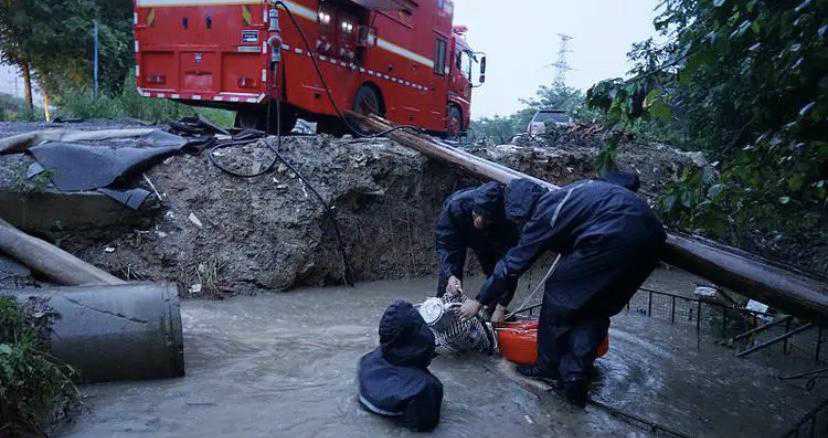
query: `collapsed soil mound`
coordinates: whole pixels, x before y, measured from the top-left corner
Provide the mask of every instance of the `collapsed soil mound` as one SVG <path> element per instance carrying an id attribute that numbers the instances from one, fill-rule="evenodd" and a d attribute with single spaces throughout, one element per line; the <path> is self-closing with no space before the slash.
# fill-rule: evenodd
<path id="1" fill-rule="evenodd" d="M 284 138 L 280 154 L 293 165 L 334 210 L 341 235 L 341 253 L 333 222 L 310 188 L 284 164 L 276 164 L 272 173 L 249 179 L 230 177 L 211 164 L 207 154 L 173 156 L 134 179 L 146 189 L 160 193 L 161 202 L 141 207 L 141 221 L 95 228 L 51 230 L 48 236 L 66 250 L 118 276 L 131 280 L 173 280 L 192 295 L 217 295 L 344 283 L 345 272 L 340 254 L 345 253 L 353 282 L 434 274 L 437 266 L 434 251 L 434 224 L 445 198 L 455 191 L 481 182 L 386 139 L 365 140 L 339 139 L 321 135 Z M 561 184 L 595 176 L 595 148 L 571 145 L 557 148 L 498 146 L 474 149 L 473 153 L 541 178 Z M 621 151 L 620 166 L 641 172 L 645 192 L 656 193 L 662 183 L 692 161 L 669 149 Z M 215 152 L 215 161 L 240 173 L 255 173 L 268 167 L 277 156 L 262 141 Z"/>
<path id="2" fill-rule="evenodd" d="M 233 178 L 210 164 L 205 155 L 172 157 L 146 173 L 162 196 L 164 209 L 149 229 L 136 229 L 102 240 L 88 240 L 78 235 L 67 238 L 63 244 L 84 259 L 130 279 L 173 279 L 194 293 L 249 292 L 261 288 L 282 290 L 298 285 L 322 285 L 342 282 L 344 273 L 334 227 L 310 189 L 286 166 L 279 163 L 273 173 L 250 179 Z M 443 197 L 454 189 L 457 178 L 448 168 L 386 141 L 336 141 L 326 136 L 285 138 L 281 152 L 335 210 L 344 248 L 354 281 L 429 273 L 433 265 L 433 224 Z M 240 173 L 256 173 L 276 157 L 261 141 L 244 147 L 217 151 L 216 160 Z"/>

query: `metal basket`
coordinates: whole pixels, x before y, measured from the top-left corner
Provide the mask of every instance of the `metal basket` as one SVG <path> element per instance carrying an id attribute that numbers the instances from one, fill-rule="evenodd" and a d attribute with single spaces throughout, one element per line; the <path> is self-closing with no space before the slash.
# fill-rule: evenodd
<path id="1" fill-rule="evenodd" d="M 478 316 L 462 322 L 455 311 L 463 303 L 455 299 L 431 298 L 415 306 L 423 318 L 435 334 L 437 350 L 438 354 L 456 354 L 475 351 L 489 354 L 497 350 L 496 337 L 491 326 Z"/>

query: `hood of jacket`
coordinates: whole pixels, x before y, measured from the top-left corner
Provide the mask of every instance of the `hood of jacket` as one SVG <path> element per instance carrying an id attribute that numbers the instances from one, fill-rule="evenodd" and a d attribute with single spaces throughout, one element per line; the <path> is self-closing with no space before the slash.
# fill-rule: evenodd
<path id="1" fill-rule="evenodd" d="M 511 181 L 506 189 L 505 200 L 505 213 L 506 219 L 515 224 L 525 224 L 531 217 L 534 211 L 538 201 L 548 190 L 528 179 L 524 178 Z"/>
<path id="2" fill-rule="evenodd" d="M 605 171 L 601 173 L 599 180 L 623 187 L 635 193 L 640 189 L 640 180 L 637 174 L 629 172 L 619 171 Z"/>
<path id="3" fill-rule="evenodd" d="M 420 314 L 411 303 L 400 300 L 395 302 L 386 310 L 381 319 L 379 329 L 380 343 L 383 356 L 387 361 L 394 365 L 422 368 L 427 368 L 435 356 L 436 347 L 434 334 L 425 322 Z"/>
<path id="4" fill-rule="evenodd" d="M 503 201 L 503 186 L 496 182 L 490 182 L 481 186 L 474 190 L 474 194 L 472 206 L 472 211 L 477 214 L 482 216 L 487 219 L 495 221 L 498 217 L 502 217 Z"/>

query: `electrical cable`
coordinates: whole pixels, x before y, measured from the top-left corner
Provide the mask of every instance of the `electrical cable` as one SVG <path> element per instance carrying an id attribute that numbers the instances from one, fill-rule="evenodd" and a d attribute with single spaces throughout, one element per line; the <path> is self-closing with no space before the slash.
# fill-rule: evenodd
<path id="1" fill-rule="evenodd" d="M 255 178 L 272 172 L 280 161 L 289 169 L 305 184 L 324 207 L 326 217 L 330 219 L 333 224 L 339 251 L 343 266 L 343 278 L 347 285 L 353 286 L 350 267 L 344 249 L 340 228 L 333 209 L 324 199 L 321 195 L 293 165 L 281 155 L 282 142 L 281 115 L 281 97 L 277 86 L 276 111 L 276 117 L 277 127 L 276 131 L 277 145 L 273 146 L 268 139 L 264 140 L 265 144 L 275 155 L 274 160 L 264 169 L 256 173 L 246 174 L 234 171 L 222 165 L 215 160 L 214 154 L 217 150 L 250 144 L 246 141 L 233 141 L 216 145 L 208 152 L 208 158 L 212 165 L 224 173 L 234 177 L 248 179 Z M 315 54 L 311 47 L 305 34 L 289 7 L 282 1 L 275 1 L 274 4 L 285 10 L 291 23 L 300 35 L 306 51 L 311 59 L 315 72 L 325 91 L 326 95 L 338 117 L 349 130 L 357 137 L 366 139 L 383 137 L 398 130 L 412 130 L 418 133 L 425 133 L 423 129 L 413 125 L 399 125 L 375 134 L 366 134 L 351 124 L 337 104 L 322 72 Z M 266 132 L 271 132 L 272 108 L 273 100 L 269 100 L 267 110 Z M 280 47 L 273 50 L 281 50 Z"/>
<path id="2" fill-rule="evenodd" d="M 282 144 L 282 138 L 281 95 L 277 86 L 277 95 L 275 100 L 276 110 L 276 135 L 277 143 L 275 147 L 268 138 L 264 138 L 264 143 L 275 155 L 274 160 L 263 170 L 250 174 L 244 174 L 227 168 L 216 161 L 214 155 L 217 150 L 249 144 L 248 140 L 233 141 L 214 146 L 208 153 L 208 157 L 212 165 L 224 173 L 234 177 L 248 179 L 258 177 L 272 172 L 275 168 L 277 163 L 281 162 L 306 186 L 317 199 L 324 209 L 326 218 L 330 220 L 333 226 L 343 270 L 342 275 L 343 281 L 350 286 L 354 285 L 351 276 L 351 271 L 347 256 L 345 252 L 340 228 L 333 208 L 322 196 L 318 191 L 298 170 L 294 165 L 281 154 Z M 267 113 L 266 130 L 271 131 L 272 110 L 274 100 L 268 101 Z"/>
<path id="3" fill-rule="evenodd" d="M 819 380 L 828 380 L 828 367 L 819 369 L 794 375 L 784 376 L 779 376 L 778 379 L 783 381 L 796 380 L 805 380 L 805 389 L 808 391 L 812 391 Z"/>
<path id="4" fill-rule="evenodd" d="M 517 314 L 523 311 L 526 306 L 542 288 L 550 277 L 554 274 L 561 259 L 563 255 L 558 254 L 546 275 L 539 281 L 534 289 L 527 297 L 519 307 L 518 305 L 518 310 L 509 314 L 505 318 L 507 321 L 513 318 Z"/>
<path id="5" fill-rule="evenodd" d="M 660 431 L 679 438 L 692 438 L 688 435 L 650 420 L 645 419 L 639 416 L 619 409 L 609 405 L 601 401 L 590 398 L 588 400 L 588 404 L 599 409 L 603 410 L 611 415 L 621 419 L 629 424 L 637 426 L 642 424 L 647 426 L 650 431 L 657 436 Z M 559 395 L 564 395 L 559 392 Z"/>
<path id="6" fill-rule="evenodd" d="M 333 96 L 332 92 L 325 79 L 320 67 L 315 53 L 311 48 L 308 39 L 289 7 L 282 1 L 276 1 L 274 4 L 281 7 L 286 11 L 290 21 L 299 34 L 301 38 L 306 51 L 311 60 L 317 76 L 321 83 L 332 106 L 338 117 L 343 123 L 356 137 L 367 138 L 372 138 L 383 137 L 395 131 L 404 129 L 413 130 L 418 133 L 424 132 L 422 128 L 412 125 L 399 125 L 384 131 L 374 134 L 366 134 L 351 124 L 337 104 Z"/>

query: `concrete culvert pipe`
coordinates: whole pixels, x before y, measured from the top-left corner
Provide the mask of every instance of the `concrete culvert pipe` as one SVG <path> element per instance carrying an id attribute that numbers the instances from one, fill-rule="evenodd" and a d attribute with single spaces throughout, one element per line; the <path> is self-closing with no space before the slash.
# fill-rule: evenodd
<path id="1" fill-rule="evenodd" d="M 185 375 L 182 328 L 177 287 L 169 283 L 133 283 L 122 285 L 99 285 L 13 290 L 0 290 L 0 294 L 14 297 L 20 304 L 36 302 L 36 308 L 55 313 L 50 335 L 51 355 L 80 371 L 80 381 L 88 383 L 122 380 L 135 380 L 179 377 Z"/>

